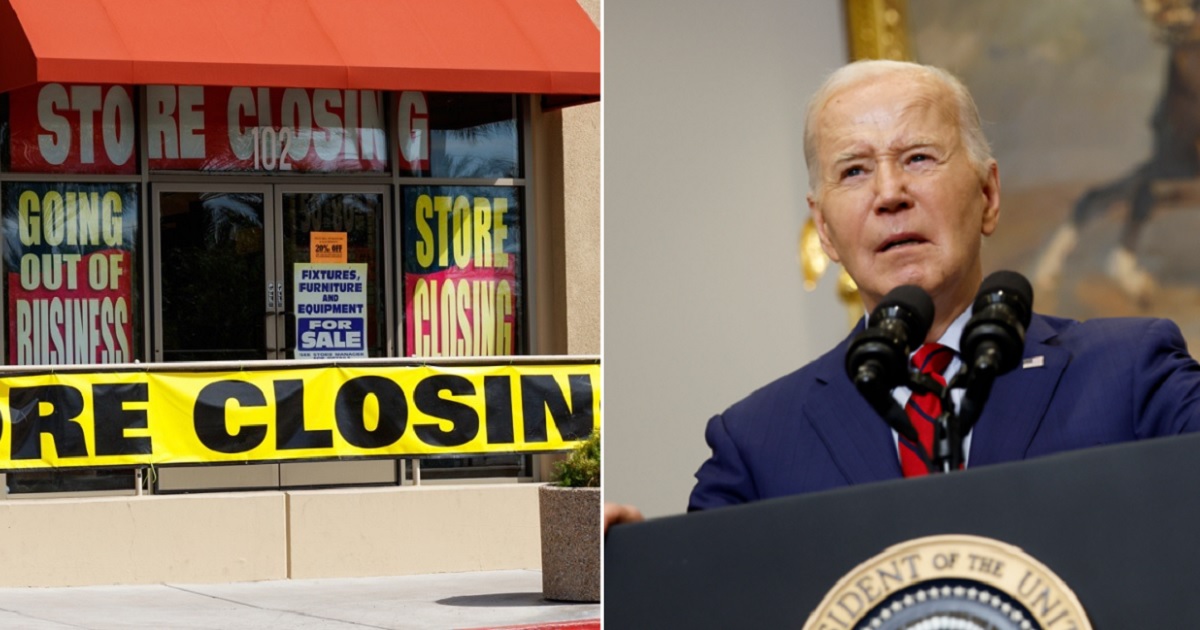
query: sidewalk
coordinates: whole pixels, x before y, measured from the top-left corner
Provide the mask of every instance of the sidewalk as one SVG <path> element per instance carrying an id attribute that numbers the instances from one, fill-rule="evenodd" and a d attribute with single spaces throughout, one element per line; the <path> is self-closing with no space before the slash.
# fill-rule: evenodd
<path id="1" fill-rule="evenodd" d="M 504 571 L 406 576 L 209 584 L 175 584 L 49 588 L 0 588 L 0 629 L 41 630 L 257 630 L 468 629 L 505 627 L 578 630 L 599 627 L 600 605 L 551 602 L 541 597 L 541 572 L 516 570 Z"/>

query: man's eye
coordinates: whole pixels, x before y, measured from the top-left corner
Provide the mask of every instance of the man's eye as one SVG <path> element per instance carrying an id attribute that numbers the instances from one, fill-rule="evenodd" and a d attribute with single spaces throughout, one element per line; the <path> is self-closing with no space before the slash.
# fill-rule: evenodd
<path id="1" fill-rule="evenodd" d="M 909 162 L 921 162 L 926 161 L 931 159 L 930 155 L 924 154 L 915 154 L 909 158 Z"/>
<path id="2" fill-rule="evenodd" d="M 852 166 L 847 168 L 842 171 L 841 178 L 844 179 L 860 175 L 865 171 L 859 166 Z"/>

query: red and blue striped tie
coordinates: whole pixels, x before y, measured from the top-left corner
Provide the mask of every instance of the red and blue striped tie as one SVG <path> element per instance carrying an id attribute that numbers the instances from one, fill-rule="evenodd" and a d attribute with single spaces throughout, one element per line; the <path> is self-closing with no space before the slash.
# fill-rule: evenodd
<path id="1" fill-rule="evenodd" d="M 920 439 L 923 451 L 905 438 L 900 438 L 900 457 L 902 470 L 905 477 L 919 476 L 928 474 L 928 457 L 933 451 L 933 444 L 935 421 L 942 413 L 942 404 L 937 394 L 913 392 L 906 406 L 906 412 Z M 944 387 L 947 380 L 941 375 L 954 357 L 954 349 L 936 343 L 928 343 L 921 346 L 911 358 L 912 364 L 922 373 L 930 376 Z"/>

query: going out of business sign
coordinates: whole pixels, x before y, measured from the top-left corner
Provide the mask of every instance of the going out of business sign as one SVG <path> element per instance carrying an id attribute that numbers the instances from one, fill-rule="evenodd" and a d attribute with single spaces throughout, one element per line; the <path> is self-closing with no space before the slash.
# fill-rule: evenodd
<path id="1" fill-rule="evenodd" d="M 136 183 L 117 184 L 42 182 L 14 182 L 6 184 L 3 213 L 5 243 L 4 262 L 8 300 L 8 362 L 15 365 L 51 364 L 119 363 L 133 361 L 133 280 L 137 242 L 138 196 Z"/>

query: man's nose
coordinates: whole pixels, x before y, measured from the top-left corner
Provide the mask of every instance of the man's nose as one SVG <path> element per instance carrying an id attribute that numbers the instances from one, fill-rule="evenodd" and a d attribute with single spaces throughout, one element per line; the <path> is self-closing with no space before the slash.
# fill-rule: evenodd
<path id="1" fill-rule="evenodd" d="M 881 213 L 889 213 L 912 208 L 912 200 L 908 188 L 908 175 L 900 165 L 886 160 L 877 168 L 875 181 L 876 189 L 876 210 Z"/>

